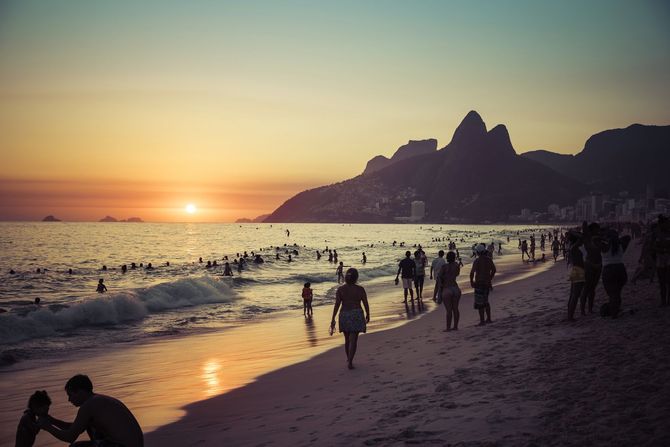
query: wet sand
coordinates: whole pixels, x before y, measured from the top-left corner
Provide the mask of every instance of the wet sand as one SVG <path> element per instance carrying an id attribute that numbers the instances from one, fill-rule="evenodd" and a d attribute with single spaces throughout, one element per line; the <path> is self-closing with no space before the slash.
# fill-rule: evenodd
<path id="1" fill-rule="evenodd" d="M 4 398 L 0 410 L 0 445 L 12 444 L 16 426 L 29 395 L 36 389 L 46 389 L 54 402 L 50 413 L 61 419 L 72 420 L 77 410 L 67 402 L 63 387 L 67 379 L 78 372 L 91 376 L 97 391 L 120 398 L 134 412 L 146 433 L 185 416 L 184 406 L 242 387 L 268 372 L 309 359 L 332 348 L 342 346 L 342 336 L 328 336 L 332 305 L 315 307 L 313 319 L 305 319 L 301 311 L 280 313 L 257 321 L 245 322 L 237 327 L 206 334 L 158 340 L 150 343 L 115 346 L 104 352 L 99 348 L 83 353 L 74 354 L 70 359 L 34 360 L 22 362 L 0 371 L 0 395 Z M 431 316 L 435 306 L 431 301 L 433 282 L 427 279 L 425 294 L 426 310 L 406 309 L 402 304 L 402 289 L 392 285 L 392 278 L 384 278 L 365 285 L 368 291 L 372 310 L 371 333 L 391 329 L 423 316 Z M 517 255 L 509 255 L 498 259 L 501 282 L 518 280 L 548 267 L 550 263 L 533 265 L 519 264 Z M 45 433 L 39 433 L 36 446 L 63 445 Z M 179 442 L 173 444 L 148 441 L 148 445 L 184 445 Z M 466 280 L 467 265 L 461 279 Z M 366 344 L 369 333 L 360 342 Z M 299 284 L 295 295 L 299 299 Z"/>
<path id="2" fill-rule="evenodd" d="M 147 446 L 233 445 L 238 446 L 366 445 L 381 446 L 427 445 L 629 446 L 633 445 L 670 446 L 670 433 L 666 426 L 670 415 L 669 362 L 670 309 L 659 309 L 656 284 L 627 285 L 624 291 L 624 313 L 618 320 L 602 319 L 596 314 L 578 316 L 575 323 L 565 322 L 569 284 L 564 262 L 559 262 L 555 268 L 524 280 L 496 287 L 491 297 L 494 324 L 476 328 L 476 312 L 472 308 L 472 293 L 466 293 L 461 300 L 461 330 L 444 334 L 444 310 L 434 311 L 420 320 L 394 329 L 362 336 L 353 372 L 346 369 L 343 349 L 336 349 L 265 375 L 242 388 L 186 407 L 186 417 L 147 435 Z M 632 273 L 638 248 L 635 244 L 625 258 Z M 607 299 L 600 285 L 596 299 L 596 308 Z"/>

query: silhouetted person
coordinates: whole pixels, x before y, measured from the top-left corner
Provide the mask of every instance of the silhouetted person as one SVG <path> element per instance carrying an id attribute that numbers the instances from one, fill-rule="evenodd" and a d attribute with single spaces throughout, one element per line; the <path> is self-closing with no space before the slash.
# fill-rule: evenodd
<path id="1" fill-rule="evenodd" d="M 203 261 L 202 257 L 199 257 L 199 263 L 203 263 Z"/>
<path id="2" fill-rule="evenodd" d="M 131 265 L 131 270 L 135 270 L 137 267 L 135 262 L 132 262 Z"/>
<path id="3" fill-rule="evenodd" d="M 38 418 L 38 422 L 41 428 L 47 431 L 59 440 L 72 443 L 86 430 L 92 441 L 77 442 L 71 446 L 76 447 L 116 446 L 129 447 L 144 447 L 144 442 L 141 427 L 132 413 L 120 400 L 93 392 L 93 386 L 89 378 L 84 375 L 76 375 L 66 382 L 65 389 L 69 400 L 74 406 L 79 407 L 75 420 L 71 423 L 58 420 L 50 416 Z"/>
<path id="4" fill-rule="evenodd" d="M 331 332 L 335 326 L 335 319 L 338 313 L 338 308 L 342 308 L 339 314 L 339 332 L 344 333 L 345 339 L 345 350 L 347 358 L 348 369 L 354 369 L 353 362 L 356 352 L 359 333 L 366 333 L 366 323 L 369 323 L 370 317 L 370 312 L 366 293 L 364 288 L 356 284 L 358 277 L 358 271 L 354 268 L 349 268 L 345 275 L 345 284 L 338 288 L 336 294 L 336 301 L 334 307 L 331 323 Z M 361 308 L 361 302 L 365 309 L 365 317 Z"/>
<path id="5" fill-rule="evenodd" d="M 313 316 L 312 304 L 313 296 L 313 292 L 311 288 L 311 283 L 305 283 L 301 294 L 303 301 L 303 312 L 304 316 Z"/>
<path id="6" fill-rule="evenodd" d="M 16 272 L 12 269 L 10 269 L 9 274 L 12 275 L 16 274 Z"/>
<path id="7" fill-rule="evenodd" d="M 342 283 L 344 281 L 343 262 L 340 262 L 336 270 L 338 284 Z"/>
<path id="8" fill-rule="evenodd" d="M 437 258 L 432 261 L 429 273 L 431 279 L 435 279 L 435 282 L 433 294 L 433 298 L 432 298 L 434 302 L 441 302 L 442 298 L 440 282 L 438 276 L 442 266 L 447 262 L 444 258 L 444 250 L 439 250 Z"/>
<path id="9" fill-rule="evenodd" d="M 364 251 L 362 254 L 362 263 L 365 264 L 366 264 L 367 260 L 367 257 Z"/>
<path id="10" fill-rule="evenodd" d="M 492 281 L 496 272 L 496 268 L 492 259 L 488 256 L 486 248 L 483 244 L 478 244 L 475 249 L 477 256 L 472 265 L 470 276 L 470 283 L 474 290 L 474 308 L 478 310 L 480 318 L 479 326 L 492 322 L 491 317 L 491 310 L 489 302 L 489 294 L 492 289 Z M 484 318 L 486 312 L 486 321 Z"/>
<path id="11" fill-rule="evenodd" d="M 582 230 L 584 247 L 586 254 L 584 265 L 585 273 L 585 279 L 584 288 L 580 297 L 581 314 L 585 316 L 586 310 L 586 306 L 588 303 L 588 312 L 592 314 L 594 305 L 595 291 L 602 272 L 602 257 L 600 249 L 600 240 L 599 236 L 600 230 L 600 226 L 594 222 L 589 225 L 584 221 Z"/>
<path id="12" fill-rule="evenodd" d="M 458 330 L 458 325 L 460 316 L 459 307 L 459 303 L 461 295 L 461 291 L 455 279 L 460 275 L 460 268 L 456 262 L 456 257 L 454 251 L 449 251 L 446 257 L 446 263 L 441 265 L 440 269 L 437 275 L 437 280 L 440 284 L 440 289 L 442 294 L 442 298 L 446 311 L 446 327 L 445 332 L 452 331 L 452 317 L 453 319 L 453 330 Z"/>
<path id="13" fill-rule="evenodd" d="M 574 321 L 574 315 L 578 301 L 582 295 L 585 283 L 585 263 L 581 247 L 583 242 L 582 236 L 575 232 L 572 232 L 567 235 L 567 240 L 570 245 L 569 254 L 569 263 L 571 266 L 569 277 L 571 284 L 568 305 L 568 321 Z"/>
<path id="14" fill-rule="evenodd" d="M 103 271 L 107 271 L 107 266 L 105 265 L 103 265 L 101 269 Z"/>
<path id="15" fill-rule="evenodd" d="M 107 287 L 105 286 L 104 281 L 102 278 L 100 278 L 98 283 L 96 291 L 99 293 L 103 293 L 107 291 Z"/>
<path id="16" fill-rule="evenodd" d="M 233 276 L 233 273 L 230 265 L 229 262 L 225 262 L 224 265 L 224 269 L 223 276 Z"/>
<path id="17" fill-rule="evenodd" d="M 605 235 L 601 250 L 603 263 L 602 280 L 604 288 L 609 298 L 609 305 L 605 309 L 601 309 L 601 314 L 615 318 L 618 316 L 621 305 L 621 292 L 627 281 L 627 272 L 622 258 L 631 239 L 630 236 L 619 237 L 618 233 L 614 230 L 609 230 Z"/>
<path id="18" fill-rule="evenodd" d="M 73 271 L 70 267 L 68 270 L 68 274 L 72 275 L 73 273 Z"/>
<path id="19" fill-rule="evenodd" d="M 40 297 L 36 297 L 34 300 L 34 305 L 36 306 L 40 306 L 41 302 L 41 298 Z"/>
<path id="20" fill-rule="evenodd" d="M 398 271 L 395 280 L 396 286 L 398 283 L 398 277 L 401 276 L 402 280 L 402 284 L 404 292 L 404 302 L 407 303 L 407 299 L 408 291 L 412 302 L 414 301 L 414 297 L 412 288 L 412 284 L 416 271 L 416 267 L 415 263 L 411 258 L 411 251 L 406 251 L 404 259 L 400 261 L 398 267 Z"/>
<path id="21" fill-rule="evenodd" d="M 48 417 L 48 413 L 51 401 L 46 391 L 36 391 L 29 397 L 27 408 L 24 412 L 19 422 L 17 429 L 15 443 L 15 447 L 32 447 L 40 428 L 37 422 L 38 417 Z"/>
<path id="22" fill-rule="evenodd" d="M 127 271 L 127 267 L 124 263 L 121 268 L 122 274 L 125 274 Z"/>

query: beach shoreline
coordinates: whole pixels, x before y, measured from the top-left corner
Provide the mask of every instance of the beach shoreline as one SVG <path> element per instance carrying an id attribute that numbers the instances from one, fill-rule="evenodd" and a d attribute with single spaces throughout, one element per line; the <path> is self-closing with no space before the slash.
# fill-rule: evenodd
<path id="1" fill-rule="evenodd" d="M 85 373 L 91 376 L 97 390 L 121 399 L 134 411 L 144 430 L 148 432 L 180 419 L 184 414 L 183 406 L 247 385 L 268 372 L 312 358 L 322 352 L 341 346 L 341 335 L 329 337 L 327 331 L 332 309 L 330 305 L 315 306 L 313 319 L 305 319 L 298 310 L 280 312 L 258 320 L 219 331 L 182 337 L 162 337 L 158 340 L 92 349 L 88 352 L 76 353 L 66 359 L 32 360 L 19 363 L 1 371 L 0 393 L 4 396 L 5 404 L 0 411 L 3 444 L 13 437 L 14 424 L 24 405 L 26 397 L 36 389 L 47 389 L 53 398 L 52 415 L 68 421 L 74 416 L 74 408 L 65 401 L 61 387 L 72 374 Z M 431 300 L 434 282 L 427 278 L 424 294 L 425 309 L 402 306 L 402 288 L 394 285 L 391 277 L 365 282 L 372 305 L 372 319 L 368 332 L 383 331 L 401 326 L 408 321 L 423 318 L 433 313 L 435 305 Z M 516 253 L 496 258 L 501 268 L 500 281 L 515 281 L 549 267 L 551 263 L 523 264 L 519 262 Z M 60 444 L 46 434 L 39 434 L 37 446 L 55 446 Z M 467 282 L 467 264 L 460 282 Z M 461 284 L 465 291 L 470 285 Z"/>
<path id="2" fill-rule="evenodd" d="M 354 371 L 346 370 L 343 350 L 335 348 L 305 361 L 272 372 L 243 387 L 187 406 L 184 418 L 146 435 L 146 446 L 171 445 L 225 445 L 248 446 L 315 445 L 666 445 L 669 439 L 661 425 L 670 411 L 667 401 L 667 368 L 658 368 L 656 362 L 666 362 L 669 354 L 667 346 L 657 345 L 650 359 L 645 345 L 655 337 L 668 335 L 669 314 L 657 308 L 655 284 L 627 285 L 624 294 L 624 313 L 618 320 L 602 319 L 596 314 L 579 317 L 575 323 L 564 322 L 569 286 L 563 261 L 553 268 L 525 280 L 495 287 L 491 297 L 494 324 L 475 328 L 476 312 L 472 308 L 472 294 L 464 294 L 461 303 L 461 329 L 457 332 L 444 333 L 444 310 L 429 313 L 419 321 L 361 337 Z M 639 249 L 636 245 L 626 256 L 629 272 L 633 271 Z M 607 300 L 600 286 L 596 300 L 597 305 Z M 643 373 L 654 376 L 656 384 L 650 386 Z M 629 355 L 635 362 L 625 362 Z M 584 408 L 592 408 L 591 416 Z"/>

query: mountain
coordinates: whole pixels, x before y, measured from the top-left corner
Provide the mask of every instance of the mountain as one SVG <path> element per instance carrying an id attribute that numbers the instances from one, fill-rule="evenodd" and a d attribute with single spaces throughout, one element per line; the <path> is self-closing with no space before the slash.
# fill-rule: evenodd
<path id="1" fill-rule="evenodd" d="M 411 140 L 406 144 L 398 148 L 390 159 L 381 155 L 375 157 L 369 160 L 363 173 L 364 175 L 373 173 L 389 166 L 399 161 L 404 160 L 419 155 L 436 152 L 438 143 L 436 139 L 428 139 L 426 140 Z"/>
<path id="2" fill-rule="evenodd" d="M 670 164 L 670 126 L 655 126 L 634 124 L 626 128 L 606 130 L 590 137 L 581 152 L 573 156 L 556 154 L 548 151 L 535 151 L 524 153 L 522 157 L 539 162 L 564 175 L 585 183 L 589 189 L 610 193 L 614 193 L 624 190 L 634 193 L 639 193 L 645 190 L 647 183 L 661 189 L 670 189 L 670 178 L 667 174 L 667 168 Z"/>
<path id="3" fill-rule="evenodd" d="M 463 221 L 506 220 L 510 214 L 518 214 L 521 208 L 542 209 L 550 203 L 566 204 L 575 202 L 584 188 L 582 184 L 530 159 L 516 154 L 506 127 L 499 124 L 489 131 L 478 112 L 470 111 L 454 132 L 451 142 L 442 148 L 398 160 L 389 165 L 336 184 L 301 192 L 284 203 L 267 218 L 264 222 L 392 222 L 395 217 L 409 216 L 411 201 L 425 201 L 427 221 Z"/>
<path id="4" fill-rule="evenodd" d="M 52 215 L 48 215 L 42 219 L 42 222 L 61 222 L 61 220 Z"/>
<path id="5" fill-rule="evenodd" d="M 259 216 L 258 216 L 255 218 L 253 220 L 254 223 L 260 223 L 264 222 L 264 220 L 271 214 L 264 214 Z"/>
<path id="6" fill-rule="evenodd" d="M 117 222 L 119 221 L 115 218 L 111 216 L 105 216 L 105 217 L 99 220 L 99 222 Z"/>

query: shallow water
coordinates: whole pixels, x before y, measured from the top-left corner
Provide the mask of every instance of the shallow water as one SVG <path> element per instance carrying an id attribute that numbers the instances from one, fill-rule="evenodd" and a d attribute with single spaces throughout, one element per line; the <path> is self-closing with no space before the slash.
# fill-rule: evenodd
<path id="1" fill-rule="evenodd" d="M 122 223 L 0 223 L 0 308 L 6 311 L 0 315 L 0 366 L 36 357 L 43 358 L 104 343 L 121 343 L 164 336 L 184 335 L 233 326 L 273 313 L 301 307 L 300 291 L 304 282 L 311 281 L 315 294 L 315 306 L 331 303 L 336 285 L 335 264 L 328 262 L 327 254 L 317 261 L 316 250 L 335 249 L 344 265 L 359 267 L 362 282 L 381 277 L 392 277 L 405 249 L 392 245 L 393 241 L 404 242 L 411 251 L 414 244 L 423 244 L 430 258 L 448 242 L 432 242 L 437 237 L 457 240 L 464 262 L 469 262 L 470 248 L 474 242 L 505 242 L 508 234 L 515 240 L 518 227 L 479 226 L 365 225 L 317 224 L 144 224 Z M 235 269 L 233 278 L 221 276 L 224 255 L 231 261 L 245 252 L 261 254 L 266 263 L 257 265 L 250 262 L 240 274 Z M 109 292 L 98 295 L 95 290 L 99 278 L 103 278 Z M 123 274 L 119 266 L 133 263 L 139 267 Z M 217 261 L 218 266 L 210 269 L 204 267 L 208 260 Z M 297 250 L 289 263 L 287 251 Z M 138 266 L 153 263 L 153 271 Z M 363 251 L 367 256 L 367 264 L 361 264 Z M 32 304 L 38 296 L 42 300 L 39 306 Z"/>
<path id="2" fill-rule="evenodd" d="M 448 243 L 434 238 L 456 238 L 465 262 L 469 262 L 470 244 L 481 241 L 504 241 L 509 233 L 513 247 L 503 250 L 511 256 L 496 257 L 503 282 L 537 272 L 538 268 L 517 261 L 516 227 L 477 226 L 473 227 L 401 225 L 290 225 L 290 240 L 282 225 L 145 224 L 2 224 L 2 234 L 0 306 L 9 310 L 0 316 L 0 345 L 9 361 L 0 371 L 3 407 L 0 413 L 0 442 L 9 442 L 28 395 L 36 389 L 47 389 L 54 399 L 53 413 L 71 419 L 74 410 L 61 397 L 64 380 L 79 371 L 91 374 L 98 389 L 121 398 L 134 410 L 146 431 L 180 417 L 182 405 L 239 387 L 270 370 L 308 358 L 341 343 L 340 337 L 326 336 L 335 283 L 335 266 L 324 258 L 317 262 L 315 249 L 336 248 L 344 265 L 355 265 L 361 270 L 361 284 L 368 288 L 373 314 L 370 331 L 386 329 L 420 316 L 423 312 L 402 307 L 400 288 L 392 292 L 393 299 L 388 299 L 398 260 L 415 243 L 424 245 L 430 259 Z M 206 270 L 197 260 L 234 255 L 245 250 L 271 254 L 263 266 L 251 266 L 233 278 L 221 278 L 221 270 Z M 308 320 L 302 318 L 300 292 L 303 281 L 311 280 L 316 300 L 315 318 Z M 117 265 L 134 261 L 157 265 L 154 271 L 135 270 L 123 275 Z M 283 243 L 298 244 L 299 255 L 287 263 Z M 109 288 L 107 295 L 92 293 L 99 277 L 103 277 Z M 46 435 L 41 435 L 37 445 L 58 445 Z M 44 301 L 37 310 L 30 303 L 37 295 Z M 282 260 L 274 260 L 275 246 L 280 245 Z M 407 248 L 393 247 L 392 240 L 405 241 Z M 360 264 L 361 252 L 366 251 L 368 264 Z M 33 273 L 36 267 L 49 269 L 45 274 Z M 171 267 L 158 266 L 169 258 Z M 105 273 L 98 269 L 103 263 L 109 267 Z M 9 276 L 9 267 L 19 272 Z M 427 281 L 429 292 L 434 283 Z M 66 274 L 71 267 L 75 275 Z"/>

